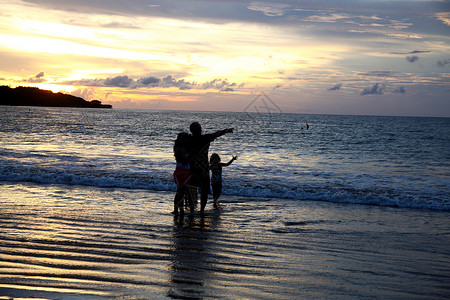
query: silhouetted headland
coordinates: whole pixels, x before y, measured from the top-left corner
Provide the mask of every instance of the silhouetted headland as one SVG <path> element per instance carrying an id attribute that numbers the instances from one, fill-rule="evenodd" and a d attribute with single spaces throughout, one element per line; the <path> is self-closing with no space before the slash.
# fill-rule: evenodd
<path id="1" fill-rule="evenodd" d="M 0 86 L 0 105 L 21 106 L 36 106 L 59 107 L 75 107 L 98 108 L 112 108 L 112 105 L 107 104 L 103 104 L 98 100 L 87 101 L 82 98 L 71 95 L 60 93 L 54 93 L 48 90 L 44 90 L 34 87 L 21 87 L 12 88 L 8 86 Z"/>

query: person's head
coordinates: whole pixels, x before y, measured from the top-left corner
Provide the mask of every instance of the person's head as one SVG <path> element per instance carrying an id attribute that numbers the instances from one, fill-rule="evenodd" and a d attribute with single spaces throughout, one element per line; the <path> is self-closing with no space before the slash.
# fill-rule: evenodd
<path id="1" fill-rule="evenodd" d="M 217 164 L 221 162 L 221 158 L 220 157 L 217 153 L 213 153 L 210 158 L 210 164 Z"/>
<path id="2" fill-rule="evenodd" d="M 179 147 L 175 149 L 174 150 L 174 155 L 177 162 L 181 162 L 187 159 L 187 153 L 184 148 L 180 147 Z"/>
<path id="3" fill-rule="evenodd" d="M 177 148 L 185 148 L 189 140 L 190 136 L 188 133 L 182 132 L 177 135 L 177 138 L 174 143 L 174 153 Z"/>
<path id="4" fill-rule="evenodd" d="M 192 134 L 192 135 L 197 136 L 197 135 L 201 135 L 201 131 L 202 131 L 201 125 L 197 122 L 193 122 L 190 126 L 190 130 Z"/>

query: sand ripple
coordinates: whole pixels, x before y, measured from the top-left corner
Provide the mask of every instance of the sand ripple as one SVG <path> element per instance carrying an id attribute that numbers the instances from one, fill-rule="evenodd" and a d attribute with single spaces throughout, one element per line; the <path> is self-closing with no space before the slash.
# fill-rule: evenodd
<path id="1" fill-rule="evenodd" d="M 425 299 L 441 298 L 450 293 L 449 236 L 445 212 L 431 212 L 313 202 L 300 203 L 274 199 L 227 198 L 223 209 L 211 210 L 203 217 L 186 218 L 181 222 L 170 215 L 172 194 L 133 190 L 95 189 L 83 187 L 28 185 L 0 185 L 0 298 L 13 297 L 52 299 L 152 299 L 156 298 L 195 299 L 209 298 L 288 299 L 408 298 Z"/>

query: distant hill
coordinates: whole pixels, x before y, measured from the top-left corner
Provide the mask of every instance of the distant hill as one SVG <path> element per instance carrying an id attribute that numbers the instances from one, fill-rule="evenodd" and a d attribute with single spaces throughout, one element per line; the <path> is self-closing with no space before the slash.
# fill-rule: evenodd
<path id="1" fill-rule="evenodd" d="M 8 86 L 0 86 L 0 105 L 21 106 L 36 106 L 59 107 L 75 107 L 98 108 L 112 108 L 112 105 L 105 104 L 101 104 L 101 101 L 97 100 L 87 101 L 82 98 L 71 95 L 60 93 L 54 93 L 48 90 L 44 90 L 34 87 L 17 87 L 13 89 Z"/>

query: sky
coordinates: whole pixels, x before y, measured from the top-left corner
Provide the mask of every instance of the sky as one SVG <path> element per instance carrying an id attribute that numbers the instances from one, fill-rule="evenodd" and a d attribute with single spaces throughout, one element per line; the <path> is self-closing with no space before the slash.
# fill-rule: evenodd
<path id="1" fill-rule="evenodd" d="M 99 100 L 116 108 L 172 110 L 245 111 L 251 103 L 263 97 L 284 113 L 419 116 L 450 117 L 450 1 L 402 0 L 393 1 L 375 0 L 331 0 L 267 1 L 215 0 L 203 1 L 179 0 L 76 0 L 0 0 L 0 85 L 29 86 L 76 95 L 87 100 Z"/>

